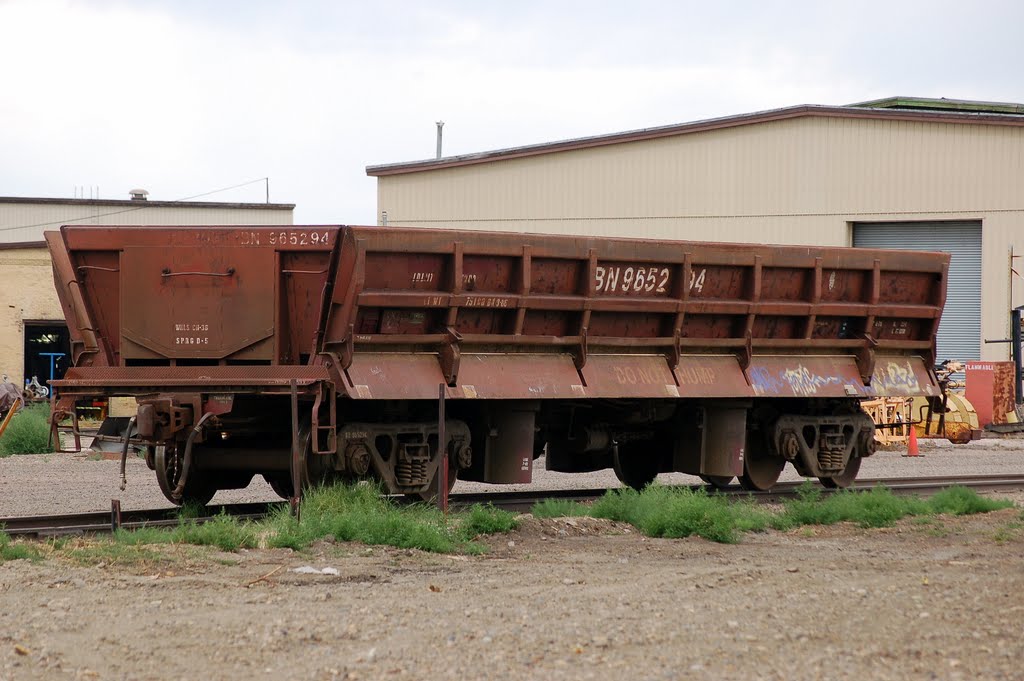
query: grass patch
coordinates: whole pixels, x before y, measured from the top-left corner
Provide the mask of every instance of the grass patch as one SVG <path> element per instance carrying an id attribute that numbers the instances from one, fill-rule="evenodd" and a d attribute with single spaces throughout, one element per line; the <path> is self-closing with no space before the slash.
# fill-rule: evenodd
<path id="1" fill-rule="evenodd" d="M 809 484 L 801 487 L 797 498 L 784 504 L 784 511 L 773 519 L 773 527 L 784 530 L 804 525 L 830 525 L 839 522 L 852 522 L 863 528 L 889 527 L 903 517 L 932 513 L 928 503 L 916 497 L 898 496 L 886 487 L 878 487 L 865 491 L 844 490 L 824 497 L 820 488 Z"/>
<path id="2" fill-rule="evenodd" d="M 952 487 L 926 500 L 910 496 L 898 496 L 884 486 L 865 491 L 845 490 L 825 496 L 821 488 L 809 482 L 801 488 L 796 499 L 784 503 L 782 511 L 772 512 L 748 500 L 733 501 L 724 496 L 710 494 L 704 489 L 675 488 L 653 485 L 640 492 L 629 489 L 610 491 L 590 508 L 555 501 L 538 504 L 534 509 L 539 517 L 556 517 L 585 511 L 595 517 L 629 523 L 649 537 L 675 537 L 698 536 L 721 543 L 734 543 L 745 533 L 771 528 L 784 531 L 800 527 L 806 534 L 810 527 L 852 522 L 863 528 L 889 527 L 904 517 L 917 517 L 916 523 L 932 526 L 935 514 L 962 515 L 988 512 L 1014 506 L 1011 501 L 985 498 L 965 487 Z M 947 529 L 939 524 L 935 533 L 946 533 Z M 563 507 L 568 513 L 558 513 Z"/>
<path id="3" fill-rule="evenodd" d="M 18 454 L 43 454 L 52 452 L 53 448 L 48 442 L 50 433 L 49 422 L 50 409 L 48 404 L 34 404 L 26 407 L 14 414 L 4 433 L 0 438 L 0 458 Z"/>
<path id="4" fill-rule="evenodd" d="M 115 536 L 115 542 L 125 546 L 140 546 L 165 543 L 206 545 L 230 552 L 245 548 L 269 547 L 305 550 L 314 542 L 325 539 L 360 542 L 369 545 L 385 545 L 442 553 L 480 553 L 484 548 L 472 541 L 482 535 L 511 531 L 518 525 L 515 515 L 490 506 L 475 506 L 467 511 L 444 516 L 435 507 L 424 504 L 399 505 L 382 496 L 380 487 L 373 485 L 358 484 L 332 486 L 312 490 L 303 498 L 300 523 L 293 518 L 288 507 L 282 504 L 264 521 L 253 523 L 222 515 L 202 524 L 187 520 L 175 529 L 146 528 L 133 531 L 119 531 Z M 201 514 L 201 509 L 183 507 L 178 517 L 194 518 Z"/>
<path id="5" fill-rule="evenodd" d="M 533 505 L 531 512 L 534 517 L 541 518 L 571 517 L 590 516 L 590 508 L 578 502 L 562 499 L 550 499 L 550 498 Z"/>
<path id="6" fill-rule="evenodd" d="M 514 515 L 489 506 L 474 506 L 470 510 L 446 516 L 432 506 L 424 504 L 401 506 L 381 496 L 381 489 L 376 485 L 359 484 L 350 486 L 340 485 L 313 490 L 304 497 L 301 511 L 302 523 L 296 523 L 284 509 L 269 521 L 272 533 L 267 542 L 273 546 L 285 546 L 296 549 L 302 548 L 319 539 L 328 537 L 341 541 L 354 541 L 370 545 L 387 545 L 441 553 L 462 552 L 477 553 L 481 549 L 471 541 L 481 535 L 509 531 L 517 525 Z"/>
<path id="7" fill-rule="evenodd" d="M 162 554 L 144 545 L 136 544 L 127 544 L 109 540 L 99 539 L 94 542 L 67 547 L 59 553 L 76 564 L 87 566 L 103 565 L 108 566 L 135 566 L 141 564 L 152 564 L 167 560 Z"/>
<path id="8" fill-rule="evenodd" d="M 23 559 L 32 560 L 37 560 L 41 558 L 41 554 L 36 547 L 26 543 L 14 542 L 9 535 L 2 531 L 2 526 L 0 526 L 0 565 L 6 561 Z"/>
<path id="9" fill-rule="evenodd" d="M 632 524 L 645 534 L 653 537 L 676 538 L 695 535 L 721 543 L 736 543 L 741 532 L 765 530 L 769 526 L 772 514 L 748 501 L 731 502 L 724 496 L 710 494 L 703 488 L 697 490 L 651 485 L 641 492 L 629 489 L 611 491 L 595 503 L 591 510 L 593 516 Z"/>
<path id="10" fill-rule="evenodd" d="M 515 514 L 496 508 L 490 504 L 483 505 L 475 504 L 462 518 L 462 535 L 472 537 L 491 534 L 507 533 L 517 528 L 519 524 Z"/>
<path id="11" fill-rule="evenodd" d="M 956 515 L 965 515 L 990 512 L 1015 506 L 1012 501 L 1004 499 L 994 499 L 980 496 L 974 491 L 962 486 L 954 486 L 943 490 L 931 497 L 928 501 L 933 513 Z"/>
<path id="12" fill-rule="evenodd" d="M 258 544 L 258 533 L 253 523 L 239 520 L 226 514 L 221 514 L 204 523 L 187 522 L 172 531 L 173 541 L 177 543 L 190 544 L 205 546 L 213 546 L 223 551 L 233 552 L 243 548 L 256 548 Z"/>

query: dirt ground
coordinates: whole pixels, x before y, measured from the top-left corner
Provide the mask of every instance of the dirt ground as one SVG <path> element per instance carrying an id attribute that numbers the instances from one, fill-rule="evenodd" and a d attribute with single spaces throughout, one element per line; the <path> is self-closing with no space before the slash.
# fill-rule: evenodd
<path id="1" fill-rule="evenodd" d="M 1019 507 L 987 515 L 922 521 L 907 520 L 888 530 L 862 530 L 849 525 L 749 535 L 738 545 L 719 545 L 699 539 L 659 540 L 643 538 L 627 526 L 589 519 L 537 520 L 525 515 L 519 531 L 489 538 L 490 553 L 479 557 L 452 556 L 357 545 L 319 544 L 310 554 L 267 549 L 228 554 L 194 547 L 165 547 L 165 558 L 144 564 L 78 566 L 59 561 L 11 561 L 0 565 L 0 679 L 679 679 L 1024 679 L 1024 521 Z M 337 569 L 337 574 L 303 574 L 292 571 L 306 566 Z"/>

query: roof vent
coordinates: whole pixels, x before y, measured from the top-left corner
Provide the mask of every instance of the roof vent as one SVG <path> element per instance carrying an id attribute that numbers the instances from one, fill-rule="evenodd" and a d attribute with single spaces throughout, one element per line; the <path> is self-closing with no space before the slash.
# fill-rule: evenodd
<path id="1" fill-rule="evenodd" d="M 146 201 L 149 192 L 144 189 L 136 188 L 138 189 L 132 189 L 129 191 L 130 197 L 132 201 Z"/>

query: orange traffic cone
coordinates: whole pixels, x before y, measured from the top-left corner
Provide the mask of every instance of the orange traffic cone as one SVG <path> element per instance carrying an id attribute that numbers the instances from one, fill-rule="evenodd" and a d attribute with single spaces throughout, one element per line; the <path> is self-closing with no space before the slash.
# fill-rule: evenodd
<path id="1" fill-rule="evenodd" d="M 919 454 L 918 444 L 917 440 L 916 429 L 913 424 L 909 425 L 908 443 L 907 452 L 903 457 L 918 457 L 923 455 Z"/>

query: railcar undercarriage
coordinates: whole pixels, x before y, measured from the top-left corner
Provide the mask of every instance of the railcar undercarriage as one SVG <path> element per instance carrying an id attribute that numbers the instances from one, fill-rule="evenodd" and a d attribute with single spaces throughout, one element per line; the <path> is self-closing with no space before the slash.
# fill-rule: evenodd
<path id="1" fill-rule="evenodd" d="M 388 492 L 430 501 L 439 489 L 442 455 L 448 458 L 448 490 L 458 477 L 487 482 L 528 481 L 533 462 L 544 453 L 547 470 L 576 473 L 612 468 L 621 483 L 641 490 L 660 473 L 680 472 L 699 476 L 712 486 L 726 486 L 737 477 L 746 490 L 769 490 L 776 482 L 788 461 L 804 477 L 817 477 L 826 487 L 847 487 L 854 482 L 862 459 L 874 453 L 873 424 L 855 400 L 613 400 L 540 402 L 536 401 L 467 401 L 452 405 L 445 423 L 445 447 L 439 449 L 435 402 L 354 403 L 338 410 L 331 451 L 315 451 L 312 425 L 315 402 L 298 400 L 298 426 L 293 439 L 288 398 L 280 396 L 235 395 L 230 401 L 218 396 L 219 411 L 194 419 L 192 404 L 210 405 L 210 395 L 189 394 L 139 398 L 140 409 L 125 443 L 143 451 L 165 497 L 175 503 L 208 503 L 218 490 L 244 488 L 260 474 L 283 499 L 295 496 L 295 479 L 302 489 L 335 481 L 375 480 Z"/>

